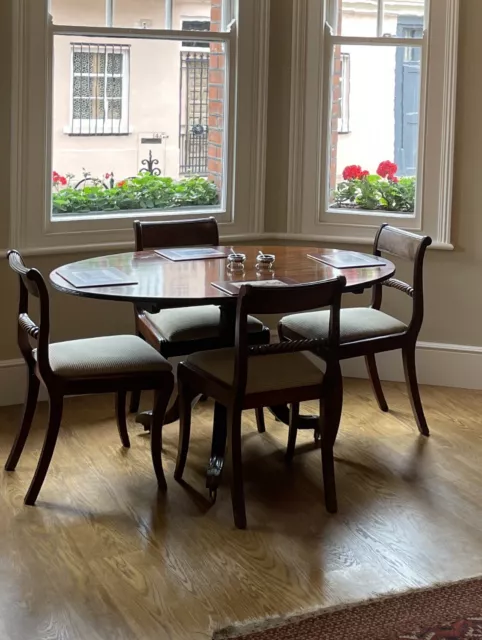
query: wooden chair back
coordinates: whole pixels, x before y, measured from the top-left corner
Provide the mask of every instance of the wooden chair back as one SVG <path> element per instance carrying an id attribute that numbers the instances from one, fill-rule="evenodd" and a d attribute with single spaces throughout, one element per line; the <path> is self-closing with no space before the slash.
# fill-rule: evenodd
<path id="1" fill-rule="evenodd" d="M 219 234 L 218 227 L 215 217 L 210 218 L 178 221 L 154 222 L 144 222 L 134 221 L 135 245 L 136 251 L 159 248 L 168 248 L 194 246 L 219 246 Z"/>
<path id="2" fill-rule="evenodd" d="M 423 266 L 427 248 L 432 244 L 432 239 L 428 236 L 422 236 L 384 224 L 383 224 L 377 233 L 374 244 L 374 254 L 381 257 L 384 253 L 413 263 L 413 284 L 411 285 L 395 278 L 390 279 L 374 287 L 372 294 L 372 308 L 380 309 L 382 301 L 382 287 L 385 286 L 397 289 L 412 298 L 412 316 L 409 327 L 409 332 L 418 335 L 423 321 L 424 311 Z"/>
<path id="3" fill-rule="evenodd" d="M 40 374 L 45 382 L 52 374 L 49 358 L 50 310 L 48 290 L 43 277 L 37 269 L 27 268 L 19 252 L 15 250 L 10 250 L 7 255 L 10 267 L 19 277 L 19 300 L 18 323 L 18 345 L 26 362 L 30 369 L 34 368 L 36 363 L 32 353 L 33 349 L 31 340 L 37 343 L 37 358 Z M 29 295 L 39 299 L 40 315 L 39 326 L 29 316 Z"/>
<path id="4" fill-rule="evenodd" d="M 340 317 L 341 297 L 347 281 L 343 275 L 323 282 L 282 287 L 245 285 L 241 287 L 237 303 L 235 338 L 236 354 L 233 387 L 239 400 L 244 396 L 247 381 L 248 361 L 249 357 L 309 351 L 321 354 L 329 367 L 333 359 L 337 359 L 337 348 L 340 342 Z M 330 323 L 328 339 L 309 339 L 254 346 L 248 346 L 247 316 L 251 314 L 286 314 L 317 309 L 330 306 Z"/>

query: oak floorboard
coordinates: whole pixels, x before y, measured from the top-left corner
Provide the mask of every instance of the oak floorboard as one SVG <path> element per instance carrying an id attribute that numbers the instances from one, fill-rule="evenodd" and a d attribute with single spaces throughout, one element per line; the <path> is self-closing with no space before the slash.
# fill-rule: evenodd
<path id="1" fill-rule="evenodd" d="M 390 412 L 380 413 L 367 381 L 347 380 L 340 436 L 335 449 L 339 513 L 333 517 L 324 512 L 320 454 L 309 432 L 300 432 L 292 467 L 283 462 L 288 429 L 267 415 L 267 433 L 258 435 L 253 413 L 247 412 L 242 423 L 248 530 L 239 532 L 233 526 L 228 487 L 223 482 L 216 504 L 210 505 L 204 486 L 204 470 L 209 455 L 212 404 L 198 404 L 193 413 L 192 443 L 182 486 L 172 478 L 177 447 L 178 424 L 164 428 L 164 462 L 168 484 L 167 495 L 158 494 L 150 459 L 149 439 L 130 418 L 131 449 L 125 452 L 118 441 L 112 397 L 74 398 L 66 402 L 64 422 L 50 470 L 35 508 L 22 505 L 40 451 L 48 407 L 41 403 L 28 444 L 15 473 L 0 473 L 0 640 L 174 640 L 211 638 L 213 629 L 235 622 L 288 614 L 392 592 L 482 574 L 482 462 L 482 392 L 423 387 L 422 395 L 432 436 L 427 440 L 418 435 L 404 385 L 383 384 Z M 0 454 L 4 464 L 20 418 L 20 407 L 0 408 Z"/>

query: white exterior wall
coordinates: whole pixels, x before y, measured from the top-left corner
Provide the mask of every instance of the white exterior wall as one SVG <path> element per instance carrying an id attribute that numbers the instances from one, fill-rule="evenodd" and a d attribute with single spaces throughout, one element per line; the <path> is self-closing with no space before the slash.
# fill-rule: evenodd
<path id="1" fill-rule="evenodd" d="M 71 117 L 71 43 L 80 40 L 60 36 L 55 42 L 54 71 L 53 165 L 53 169 L 62 175 L 72 173 L 80 179 L 84 168 L 95 177 L 113 171 L 117 180 L 136 175 L 141 167 L 141 160 L 147 157 L 150 147 L 163 175 L 179 177 L 179 131 L 180 43 L 170 42 L 127 40 L 83 39 L 84 42 L 130 45 L 130 64 L 129 135 L 115 136 L 69 136 Z M 116 0 L 115 26 L 130 27 L 139 26 L 143 20 L 150 20 L 152 28 L 164 28 L 164 2 L 160 0 L 137 0 L 134 6 L 131 0 Z M 80 19 L 77 0 L 52 0 L 52 14 L 57 24 L 84 24 L 90 26 L 105 25 L 104 3 L 97 0 L 83 0 Z M 201 18 L 210 19 L 211 4 L 209 0 L 191 0 L 187 2 L 175 2 L 173 14 L 173 27 L 180 29 L 182 18 Z M 162 145 L 141 145 L 141 139 L 159 133 L 167 136 Z"/>

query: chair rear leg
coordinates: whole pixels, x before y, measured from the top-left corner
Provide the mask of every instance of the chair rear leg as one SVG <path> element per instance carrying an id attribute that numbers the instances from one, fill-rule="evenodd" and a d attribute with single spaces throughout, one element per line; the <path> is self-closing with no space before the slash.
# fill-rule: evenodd
<path id="1" fill-rule="evenodd" d="M 130 448 L 130 441 L 128 433 L 126 415 L 126 403 L 127 391 L 119 391 L 116 395 L 115 405 L 117 426 L 120 438 L 122 445 L 126 448 Z"/>
<path id="2" fill-rule="evenodd" d="M 33 479 L 24 500 L 25 504 L 33 506 L 35 503 L 44 481 L 50 464 L 57 440 L 61 422 L 63 409 L 63 397 L 50 395 L 49 400 L 50 405 L 49 418 L 49 422 L 42 450 Z"/>
<path id="3" fill-rule="evenodd" d="M 129 409 L 129 413 L 134 414 L 138 413 L 140 404 L 141 395 L 141 391 L 139 390 L 131 391 Z"/>
<path id="4" fill-rule="evenodd" d="M 258 408 L 255 410 L 256 416 L 257 428 L 259 433 L 265 433 L 266 431 L 264 412 L 264 408 Z"/>
<path id="5" fill-rule="evenodd" d="M 243 480 L 242 457 L 241 426 L 242 410 L 232 409 L 229 410 L 228 423 L 228 446 L 230 462 L 231 490 L 232 504 L 235 526 L 240 529 L 245 529 L 247 525 Z"/>
<path id="6" fill-rule="evenodd" d="M 290 407 L 289 432 L 287 450 L 285 455 L 285 459 L 287 463 L 291 463 L 293 459 L 295 450 L 298 427 L 299 412 L 300 408 L 300 403 L 293 403 Z"/>
<path id="7" fill-rule="evenodd" d="M 174 476 L 177 481 L 181 481 L 183 476 L 189 448 L 191 429 L 192 401 L 194 396 L 187 384 L 178 378 L 178 399 L 180 419 L 179 436 L 179 441 L 177 458 Z"/>
<path id="8" fill-rule="evenodd" d="M 167 485 L 163 469 L 162 460 L 162 432 L 166 411 L 171 395 L 174 383 L 173 375 L 169 373 L 170 379 L 166 374 L 164 384 L 162 390 L 155 391 L 154 406 L 152 417 L 151 432 L 151 452 L 152 460 L 158 483 L 159 490 L 167 490 Z"/>
<path id="9" fill-rule="evenodd" d="M 371 383 L 372 389 L 378 403 L 380 410 L 387 413 L 389 409 L 385 398 L 378 372 L 375 355 L 371 354 L 364 357 L 365 358 L 366 365 Z"/>
<path id="10" fill-rule="evenodd" d="M 14 471 L 17 465 L 24 448 L 27 439 L 29 434 L 36 408 L 40 384 L 39 379 L 32 373 L 28 371 L 28 384 L 23 416 L 21 425 L 5 465 L 5 471 Z"/>
<path id="11" fill-rule="evenodd" d="M 421 434 L 427 437 L 430 435 L 429 429 L 426 421 L 420 396 L 416 370 L 415 351 L 415 345 L 411 345 L 411 346 L 402 350 L 405 377 L 410 401 L 414 416 L 419 430 Z"/>

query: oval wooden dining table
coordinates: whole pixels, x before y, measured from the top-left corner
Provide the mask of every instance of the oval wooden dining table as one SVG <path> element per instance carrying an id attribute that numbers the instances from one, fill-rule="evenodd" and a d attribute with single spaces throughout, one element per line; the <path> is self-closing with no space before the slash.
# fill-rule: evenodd
<path id="1" fill-rule="evenodd" d="M 215 287 L 212 283 L 229 282 L 248 282 L 273 279 L 286 279 L 295 283 L 308 283 L 325 280 L 343 274 L 346 279 L 345 293 L 359 293 L 392 277 L 395 272 L 395 265 L 385 259 L 385 265 L 374 267 L 351 268 L 339 270 L 308 257 L 309 254 L 331 254 L 337 250 L 308 246 L 235 246 L 234 251 L 246 254 L 245 269 L 240 272 L 229 272 L 226 259 L 190 260 L 175 262 L 161 256 L 154 251 L 133 252 L 96 257 L 62 266 L 50 273 L 51 285 L 60 292 L 80 297 L 114 301 L 129 302 L 151 313 L 160 313 L 163 309 L 213 304 L 219 306 L 221 311 L 220 330 L 223 339 L 234 344 L 236 295 L 230 295 Z M 100 271 L 114 266 L 131 278 L 136 284 L 79 288 L 67 282 L 73 272 L 89 270 Z M 224 444 L 222 436 L 217 443 L 214 435 L 211 459 L 207 476 L 207 486 L 212 491 L 216 491 L 224 461 Z M 276 258 L 272 270 L 259 272 L 256 268 L 256 258 L 259 252 L 275 254 Z M 317 429 L 320 416 L 301 416 L 299 428 Z M 288 406 L 269 408 L 278 420 L 287 424 L 289 417 Z M 225 413 L 219 407 L 214 420 L 225 424 Z M 145 414 L 137 420 L 144 425 L 150 418 Z"/>

